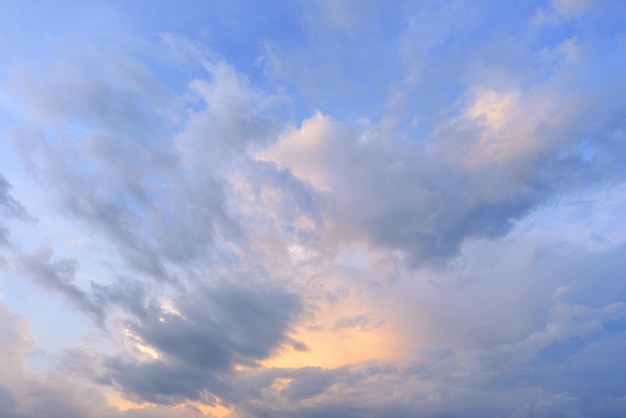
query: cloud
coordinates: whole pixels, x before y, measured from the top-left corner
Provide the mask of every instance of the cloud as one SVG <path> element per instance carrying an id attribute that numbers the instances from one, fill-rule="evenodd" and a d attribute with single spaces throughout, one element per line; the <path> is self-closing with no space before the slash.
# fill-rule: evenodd
<path id="1" fill-rule="evenodd" d="M 622 103 L 609 110 L 602 104 L 609 102 L 621 103 L 615 94 L 625 87 L 621 84 L 604 84 L 603 79 L 612 80 L 612 67 L 601 65 L 584 45 L 576 45 L 578 58 L 571 60 L 571 54 L 561 54 L 569 40 L 549 52 L 562 63 L 546 78 L 536 81 L 533 74 L 509 74 L 508 69 L 499 69 L 510 78 L 501 83 L 469 72 L 465 93 L 452 106 L 461 114 L 440 119 L 425 136 L 416 136 L 410 131 L 388 130 L 385 124 L 356 127 L 333 120 L 330 116 L 317 113 L 283 135 L 279 141 L 256 155 L 260 160 L 273 162 L 320 192 L 331 204 L 326 216 L 329 236 L 339 237 L 347 244 L 360 243 L 375 248 L 401 252 L 406 266 L 414 268 L 424 262 L 442 262 L 457 254 L 463 241 L 472 237 L 500 237 L 509 231 L 514 222 L 562 193 L 617 181 L 621 173 L 617 156 L 624 153 L 623 147 L 613 138 L 621 132 L 618 114 L 625 113 Z M 572 79 L 580 79 L 579 88 L 568 88 Z M 540 54 L 530 52 L 529 60 L 539 60 Z M 587 70 L 579 72 L 581 62 L 587 62 Z M 582 83 L 593 76 L 594 82 Z"/>
<path id="2" fill-rule="evenodd" d="M 295 176 L 326 194 L 333 207 L 327 218 L 328 234 L 348 243 L 365 239 L 370 246 L 401 251 L 408 265 L 415 266 L 422 262 L 443 260 L 456 254 L 464 238 L 470 236 L 499 236 L 506 232 L 515 218 L 523 215 L 542 196 L 539 191 L 528 190 L 524 193 L 514 193 L 507 190 L 506 178 L 501 178 L 502 184 L 489 184 L 497 181 L 490 172 L 468 175 L 464 170 L 429 157 L 422 151 L 401 141 L 386 143 L 380 135 L 366 141 L 355 131 L 351 131 L 321 115 L 317 115 L 303 123 L 302 127 L 282 139 L 279 144 L 258 157 L 275 163 L 282 168 L 288 168 Z"/>
<path id="3" fill-rule="evenodd" d="M 380 2 L 303 5 L 264 34 L 253 55 L 224 33 L 214 33 L 215 48 L 176 32 L 176 22 L 157 41 L 118 42 L 119 46 L 51 48 L 49 66 L 25 56 L 5 67 L 0 94 L 8 118 L 0 120 L 8 141 L 0 147 L 14 162 L 5 175 L 31 187 L 13 199 L 9 182 L 0 176 L 0 196 L 3 291 L 15 296 L 17 280 L 63 299 L 69 308 L 94 320 L 90 338 L 67 342 L 27 369 L 37 342 L 62 339 L 49 329 L 30 337 L 26 321 L 0 307 L 0 405 L 9 417 L 44 416 L 119 417 L 198 416 L 204 412 L 235 417 L 568 416 L 622 416 L 624 411 L 623 369 L 615 360 L 624 349 L 624 229 L 619 221 L 624 209 L 624 120 L 623 41 L 594 22 L 606 9 L 572 1 L 527 5 L 506 5 L 489 0 L 470 9 L 460 2 L 386 6 Z M 263 16 L 251 6 L 241 20 L 224 18 L 219 27 L 251 25 Z M 33 302 L 10 305 L 36 318 L 44 316 Z M 184 29 L 202 38 L 207 25 L 191 28 Z M 30 211 L 43 221 L 38 224 L 17 221 L 31 219 Z M 574 18 L 588 11 L 592 24 Z M 65 245 L 78 234 L 83 245 Z M 540 12 L 551 25 L 536 25 Z"/>
<path id="4" fill-rule="evenodd" d="M 109 380 L 120 386 L 128 394 L 150 402 L 178 403 L 186 399 L 201 400 L 203 392 L 216 393 L 222 398 L 234 389 L 220 376 L 232 374 L 236 365 L 253 366 L 259 361 L 277 353 L 283 344 L 288 342 L 287 333 L 300 308 L 299 301 L 295 296 L 277 288 L 261 288 L 227 284 L 213 289 L 196 289 L 194 293 L 175 299 L 175 314 L 154 308 L 149 310 L 147 315 L 127 322 L 127 327 L 142 343 L 156 351 L 158 358 L 143 362 L 121 357 L 109 358 L 104 362 L 107 372 L 98 379 Z"/>
<path id="5" fill-rule="evenodd" d="M 24 317 L 16 315 L 9 311 L 4 304 L 0 303 L 0 363 L 2 367 L 0 374 L 3 383 L 0 387 L 0 418 L 33 418 L 38 417 L 53 418 L 120 417 L 137 418 L 179 417 L 183 418 L 203 416 L 196 408 L 164 408 L 160 410 L 149 408 L 142 410 L 129 409 L 123 412 L 110 403 L 98 389 L 84 381 L 79 383 L 71 379 L 67 374 L 58 369 L 46 372 L 27 370 L 27 363 L 34 350 L 33 338 L 29 331 L 28 324 Z M 79 359 L 73 354 L 72 363 Z"/>
<path id="6" fill-rule="evenodd" d="M 16 200 L 10 194 L 11 185 L 0 173 L 0 204 L 3 211 L 3 215 L 8 216 L 15 216 L 19 218 L 26 219 L 30 218 L 25 208 Z"/>
<path id="7" fill-rule="evenodd" d="M 39 286 L 47 291 L 60 293 L 70 305 L 92 317 L 98 323 L 102 325 L 105 318 L 104 307 L 95 303 L 86 292 L 82 290 L 73 283 L 78 267 L 78 262 L 73 259 L 64 259 L 52 260 L 52 251 L 48 248 L 42 248 L 32 254 L 22 254 L 14 262 L 19 273 L 27 277 L 32 280 Z"/>
<path id="8" fill-rule="evenodd" d="M 19 220 L 32 222 L 34 220 L 23 205 L 12 196 L 10 192 L 12 186 L 1 173 L 0 176 L 0 269 L 4 269 L 8 267 L 8 262 L 2 250 L 9 249 L 14 246 L 10 238 L 10 230 L 2 221 L 3 218 L 8 219 L 19 219 Z"/>
<path id="9" fill-rule="evenodd" d="M 71 417 L 80 417 L 86 412 L 86 408 L 79 408 L 78 398 L 63 396 L 65 382 L 61 380 L 54 384 L 48 381 L 43 382 L 25 372 L 28 357 L 34 348 L 33 340 L 28 330 L 28 325 L 24 317 L 17 316 L 11 312 L 2 304 L 0 308 L 0 322 L 3 331 L 0 335 L 0 364 L 2 364 L 2 377 L 3 385 L 0 389 L 0 401 L 4 406 L 0 412 L 0 416 L 8 418 L 24 418 L 38 416 L 44 416 L 52 418 L 64 416 Z"/>

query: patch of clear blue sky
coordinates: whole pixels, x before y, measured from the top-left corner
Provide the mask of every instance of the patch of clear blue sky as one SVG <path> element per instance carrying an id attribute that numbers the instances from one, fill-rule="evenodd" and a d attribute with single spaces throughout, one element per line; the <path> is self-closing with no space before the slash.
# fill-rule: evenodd
<path id="1" fill-rule="evenodd" d="M 69 1 L 53 2 L 39 1 L 26 8 L 15 2 L 0 6 L 4 42 L 10 46 L 11 56 L 18 50 L 23 57 L 41 59 L 62 50 L 81 49 L 97 43 L 125 43 L 132 49 L 137 49 L 136 41 L 158 44 L 160 36 L 168 33 L 185 36 L 204 43 L 214 52 L 224 57 L 235 68 L 249 78 L 253 85 L 270 90 L 282 85 L 298 97 L 292 103 L 298 110 L 298 119 L 309 116 L 313 109 L 322 108 L 325 112 L 351 113 L 357 108 L 363 113 L 381 100 L 380 80 L 389 80 L 389 72 L 398 67 L 393 42 L 405 22 L 399 19 L 400 9 L 369 2 L 375 9 L 364 17 L 367 21 L 355 22 L 355 33 L 348 33 L 331 25 L 323 11 L 306 1 L 285 2 L 281 1 L 258 2 L 246 0 L 236 2 L 217 0 L 213 1 L 153 2 L 129 2 L 121 1 L 78 3 Z M 309 88 L 290 79 L 268 77 L 267 62 L 262 61 L 269 45 L 274 45 L 283 53 L 301 58 L 306 66 L 315 65 L 308 77 Z M 192 77 L 207 77 L 200 69 L 177 72 L 151 61 L 152 68 L 158 70 L 171 87 L 180 91 Z M 29 26 L 37 31 L 25 31 Z"/>
<path id="2" fill-rule="evenodd" d="M 13 50 L 27 51 L 31 56 L 41 56 L 42 49 L 71 48 L 88 43 L 160 43 L 159 36 L 168 33 L 185 36 L 204 43 L 250 79 L 253 85 L 269 91 L 282 88 L 293 96 L 291 114 L 296 122 L 311 115 L 315 108 L 350 123 L 364 117 L 377 122 L 388 110 L 388 98 L 393 88 L 406 89 L 409 96 L 404 106 L 412 111 L 399 111 L 399 117 L 409 123 L 417 113 L 425 121 L 435 116 L 442 103 L 450 102 L 463 93 L 464 85 L 454 67 L 472 59 L 489 45 L 496 45 L 504 39 L 518 40 L 537 52 L 575 36 L 583 42 L 586 38 L 609 39 L 623 28 L 623 21 L 617 17 L 626 7 L 620 4 L 594 8 L 581 19 L 560 19 L 539 29 L 532 27 L 532 19 L 540 11 L 550 11 L 549 3 L 545 1 L 508 2 L 494 1 L 476 2 L 453 18 L 443 22 L 448 33 L 441 42 L 435 44 L 423 55 L 426 65 L 423 81 L 414 86 L 402 86 L 407 64 L 400 50 L 402 38 L 412 36 L 407 30 L 411 17 L 420 12 L 437 16 L 437 10 L 444 8 L 440 1 L 398 1 L 390 2 L 358 1 L 338 2 L 225 0 L 151 1 L 104 1 L 83 3 L 70 1 L 35 1 L 27 9 L 16 2 L 8 2 L 0 7 L 3 36 Z M 180 92 L 192 77 L 207 77 L 200 68 L 190 68 L 180 71 L 157 62 L 149 63 L 172 88 Z M 271 73 L 266 57 L 269 49 L 284 59 L 288 74 Z M 333 3 L 342 4 L 355 19 L 347 25 L 333 20 Z M 493 59 L 516 66 L 516 59 L 501 56 L 508 53 L 505 45 Z M 140 55 L 141 44 L 129 45 Z M 427 19 L 417 25 L 431 25 Z"/>

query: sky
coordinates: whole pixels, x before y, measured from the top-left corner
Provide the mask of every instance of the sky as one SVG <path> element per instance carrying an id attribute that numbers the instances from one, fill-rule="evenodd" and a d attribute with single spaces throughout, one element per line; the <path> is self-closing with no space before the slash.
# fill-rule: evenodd
<path id="1" fill-rule="evenodd" d="M 626 164 L 626 2 L 616 0 L 438 1 L 340 0 L 24 1 L 0 0 L 0 418 L 196 418 L 607 417 L 626 417 Z"/>

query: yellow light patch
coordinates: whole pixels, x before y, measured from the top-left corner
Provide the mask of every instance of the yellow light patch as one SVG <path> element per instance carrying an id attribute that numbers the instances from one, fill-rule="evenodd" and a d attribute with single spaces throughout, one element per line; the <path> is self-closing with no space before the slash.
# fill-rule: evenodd
<path id="1" fill-rule="evenodd" d="M 310 349 L 306 351 L 300 351 L 290 348 L 279 355 L 263 362 L 263 366 L 268 367 L 289 368 L 312 367 L 318 367 L 330 369 L 372 360 L 383 361 L 404 360 L 407 351 L 404 343 L 391 335 L 392 334 L 383 328 L 366 332 L 354 330 L 337 331 L 333 330 L 313 330 L 299 329 L 295 337 L 299 341 L 303 341 Z"/>
<path id="2" fill-rule="evenodd" d="M 200 410 L 203 414 L 208 415 L 219 418 L 225 417 L 229 415 L 233 412 L 233 409 L 227 407 L 223 405 L 218 398 L 215 406 L 208 405 L 200 403 L 189 403 Z"/>
<path id="3" fill-rule="evenodd" d="M 160 356 L 156 349 L 144 344 L 142 340 L 128 329 L 125 330 L 127 336 L 131 339 L 134 347 L 140 352 L 149 356 L 154 359 L 159 359 Z"/>
<path id="4" fill-rule="evenodd" d="M 155 407 L 155 404 L 147 403 L 136 403 L 131 401 L 124 398 L 120 392 L 116 391 L 111 391 L 106 394 L 107 403 L 111 406 L 116 408 L 121 411 L 125 411 L 131 409 L 142 409 L 148 407 Z"/>

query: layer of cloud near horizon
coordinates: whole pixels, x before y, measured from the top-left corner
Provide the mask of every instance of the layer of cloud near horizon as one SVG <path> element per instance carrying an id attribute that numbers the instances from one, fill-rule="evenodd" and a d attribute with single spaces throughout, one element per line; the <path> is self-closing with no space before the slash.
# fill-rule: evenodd
<path id="1" fill-rule="evenodd" d="M 626 413 L 626 230 L 623 218 L 626 204 L 626 3 L 611 0 L 493 1 L 269 1 L 143 2 L 1 2 L 0 7 L 0 418 L 301 417 L 624 417 Z"/>

